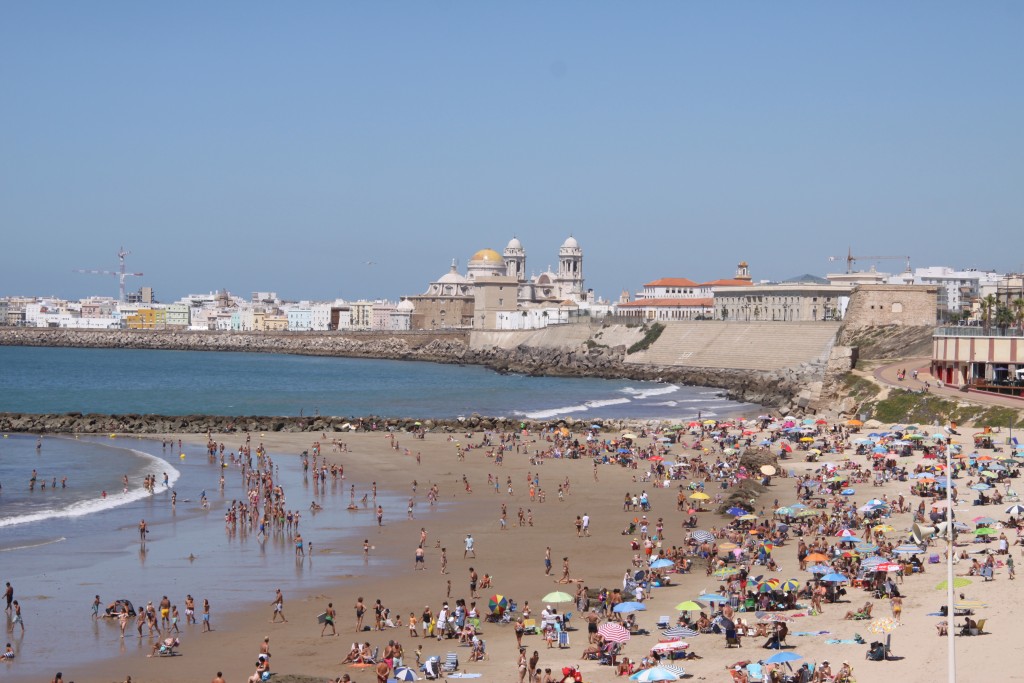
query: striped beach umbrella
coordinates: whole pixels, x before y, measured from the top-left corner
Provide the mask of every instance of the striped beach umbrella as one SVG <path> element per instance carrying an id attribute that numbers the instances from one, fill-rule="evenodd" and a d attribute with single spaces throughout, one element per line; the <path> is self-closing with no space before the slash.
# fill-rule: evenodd
<path id="1" fill-rule="evenodd" d="M 704 530 L 698 530 L 700 529 L 690 532 L 690 537 L 699 543 L 709 543 L 715 541 L 715 536 L 711 532 Z"/>
<path id="2" fill-rule="evenodd" d="M 679 676 L 663 667 L 658 666 L 642 670 L 630 676 L 630 680 L 640 683 L 653 683 L 657 681 L 671 681 L 678 680 Z"/>
<path id="3" fill-rule="evenodd" d="M 698 637 L 700 635 L 698 631 L 687 627 L 679 626 L 664 630 L 661 632 L 664 637 L 677 639 Z"/>
<path id="4" fill-rule="evenodd" d="M 798 579 L 789 579 L 782 582 L 779 587 L 780 590 L 788 592 L 794 592 L 800 589 L 801 583 Z"/>
<path id="5" fill-rule="evenodd" d="M 607 641 L 619 643 L 624 643 L 630 640 L 631 635 L 629 631 L 619 623 L 613 622 L 607 622 L 598 628 L 598 633 Z"/>
<path id="6" fill-rule="evenodd" d="M 418 679 L 415 671 L 408 667 L 399 667 L 395 669 L 392 679 L 398 681 L 414 681 Z"/>

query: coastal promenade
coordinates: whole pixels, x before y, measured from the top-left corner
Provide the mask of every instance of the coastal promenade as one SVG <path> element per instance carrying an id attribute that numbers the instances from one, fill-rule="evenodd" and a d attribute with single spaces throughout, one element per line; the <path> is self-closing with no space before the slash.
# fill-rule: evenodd
<path id="1" fill-rule="evenodd" d="M 953 400 L 967 402 L 990 407 L 1003 407 L 1024 411 L 1024 399 L 975 391 L 964 392 L 955 387 L 944 384 L 940 387 L 929 371 L 930 359 L 926 357 L 906 359 L 881 366 L 873 370 L 872 375 L 879 383 L 895 388 L 914 391 L 925 390 L 934 395 Z M 902 382 L 898 378 L 898 372 L 904 369 L 908 371 L 907 377 Z M 910 374 L 916 369 L 919 377 L 914 380 Z"/>

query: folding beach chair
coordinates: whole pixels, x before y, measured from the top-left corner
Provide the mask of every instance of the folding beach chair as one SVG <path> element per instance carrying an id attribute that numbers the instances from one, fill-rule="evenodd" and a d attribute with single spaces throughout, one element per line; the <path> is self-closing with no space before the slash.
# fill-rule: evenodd
<path id="1" fill-rule="evenodd" d="M 457 653 L 453 652 L 447 653 L 443 668 L 445 672 L 453 672 L 458 670 L 459 666 Z"/>
<path id="2" fill-rule="evenodd" d="M 569 640 L 569 634 L 563 630 L 559 630 L 558 633 L 558 648 L 561 649 L 570 647 Z"/>

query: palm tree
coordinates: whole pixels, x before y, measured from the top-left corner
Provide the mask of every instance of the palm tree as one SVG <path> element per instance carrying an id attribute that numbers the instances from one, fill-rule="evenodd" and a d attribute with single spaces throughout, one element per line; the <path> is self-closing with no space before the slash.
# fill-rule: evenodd
<path id="1" fill-rule="evenodd" d="M 1024 331 L 1024 298 L 1018 297 L 1010 302 L 1009 304 L 1014 316 L 1016 324 Z"/>
<path id="2" fill-rule="evenodd" d="M 989 331 L 992 319 L 998 303 L 995 295 L 989 294 L 981 300 L 981 306 L 985 332 Z"/>
<path id="3" fill-rule="evenodd" d="M 1006 330 L 1015 322 L 1015 316 L 1012 310 L 1007 306 L 1001 303 L 997 304 L 994 319 L 997 326 L 1002 334 L 1005 334 Z"/>

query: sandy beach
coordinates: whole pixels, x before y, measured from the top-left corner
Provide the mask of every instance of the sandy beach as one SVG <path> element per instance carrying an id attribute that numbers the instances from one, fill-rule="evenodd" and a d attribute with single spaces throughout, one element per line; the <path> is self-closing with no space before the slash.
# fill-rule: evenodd
<path id="1" fill-rule="evenodd" d="M 633 480 L 644 475 L 645 461 L 636 470 L 608 464 L 595 469 L 590 460 L 543 459 L 541 465 L 530 465 L 530 453 L 549 446 L 537 433 L 526 436 L 525 453 L 507 452 L 500 467 L 482 448 L 466 449 L 464 461 L 458 458 L 458 446 L 478 445 L 483 435 L 397 435 L 397 451 L 385 433 L 332 434 L 349 449 L 342 453 L 322 440 L 328 462 L 345 465 L 345 488 L 354 485 L 358 496 L 370 492 L 372 482 L 402 498 L 410 496 L 416 480 L 414 519 L 408 519 L 405 507 L 384 510 L 384 525 L 369 532 L 370 551 L 361 568 L 346 576 L 316 577 L 325 587 L 317 591 L 290 590 L 288 580 L 282 579 L 288 623 L 271 623 L 273 593 L 254 594 L 248 604 L 217 609 L 214 632 L 201 633 L 199 625 L 182 627 L 180 656 L 147 658 L 151 639 L 129 644 L 128 653 L 85 667 L 53 662 L 69 681 L 203 681 L 222 671 L 227 682 L 244 681 L 252 674 L 260 643 L 269 635 L 274 680 L 291 673 L 326 681 L 347 674 L 357 683 L 375 680 L 374 670 L 339 664 L 356 640 L 383 649 L 390 638 L 403 644 L 406 663 L 415 663 L 415 650 L 422 645 L 424 657 L 458 652 L 462 672 L 480 673 L 483 680 L 516 681 L 518 652 L 513 626 L 483 623 L 480 637 L 486 642 L 487 660 L 470 663 L 470 650 L 454 641 L 411 637 L 406 627 L 357 633 L 353 606 L 360 596 L 370 608 L 378 598 L 404 621 L 429 605 L 435 614 L 445 600 L 469 599 L 469 569 L 493 578 L 493 588 L 479 590 L 478 609 L 486 614 L 488 597 L 497 593 L 530 605 L 536 617 L 545 606 L 540 599 L 552 590 L 574 591 L 574 585 L 558 585 L 563 556 L 568 558 L 572 576 L 592 588 L 620 588 L 634 553 L 622 531 L 639 513 L 622 511 L 623 494 L 649 492 L 651 522 L 663 517 L 665 545 L 684 545 L 689 531 L 681 526 L 688 514 L 676 510 L 677 481 L 667 488 Z M 892 632 L 892 661 L 865 661 L 866 644 L 826 644 L 827 639 L 848 640 L 859 634 L 871 642 L 866 622 L 844 620 L 841 616 L 872 597 L 853 587 L 840 603 L 826 604 L 822 615 L 794 617 L 788 648 L 811 662 L 830 661 L 833 672 L 849 660 L 857 681 L 932 680 L 945 675 L 946 639 L 937 637 L 937 613 L 946 593 L 935 588 L 946 576 L 940 563 L 903 579 L 903 623 Z M 983 669 L 986 678 L 1012 681 L 1017 674 L 1005 646 L 1013 612 L 1022 607 L 1018 582 L 1009 582 L 1005 567 L 998 567 L 991 583 L 974 576 L 961 593 L 988 605 L 977 612 L 990 636 L 957 638 L 958 669 L 964 681 Z M 674 586 L 654 588 L 637 620 L 650 635 L 634 635 L 621 653 L 638 662 L 662 637 L 655 625 L 661 615 L 677 618 L 673 605 L 719 589 L 722 582 L 706 575 L 701 563 L 690 574 L 673 574 Z M 701 659 L 682 662 L 689 679 L 731 681 L 726 666 L 738 661 L 763 659 L 773 653 L 760 647 L 763 638 L 744 638 L 741 648 L 727 648 L 724 635 L 704 634 L 687 641 Z M 538 634 L 523 637 L 528 656 L 537 649 L 540 669 L 579 666 L 585 680 L 614 678 L 614 668 L 580 658 L 587 641 L 586 623 L 574 617 L 567 649 L 550 649 Z M 312 448 L 309 434 L 254 434 L 282 466 L 299 467 L 299 458 L 286 458 Z M 757 513 L 770 520 L 776 498 L 781 505 L 797 502 L 795 481 L 775 476 L 767 492 L 756 504 Z M 912 482 L 892 481 L 882 486 L 860 483 L 851 499 L 859 505 L 884 494 L 892 501 L 903 492 L 915 508 L 920 498 L 907 495 Z M 779 568 L 771 577 L 804 581 L 812 575 L 798 569 L 796 538 L 772 551 Z M 326 498 L 322 515 L 374 515 L 371 507 L 347 512 L 348 493 Z M 338 612 L 338 637 L 323 637 L 316 618 L 331 601 Z M 361 541 L 342 548 L 309 536 L 315 547 L 312 559 L 331 553 L 363 554 Z M 966 521 L 983 513 L 1004 522 L 1006 504 L 976 512 L 964 501 L 957 508 L 957 518 Z M 886 520 L 895 528 L 888 538 L 905 540 L 913 518 L 906 512 Z M 820 467 L 797 456 L 780 464 L 799 476 Z M 731 518 L 701 511 L 698 529 L 722 528 Z M 422 528 L 426 529 L 425 571 L 414 571 L 414 556 Z M 530 500 L 527 473 L 538 473 L 547 500 Z M 218 582 L 246 583 L 245 573 L 205 579 L 204 591 L 215 592 Z M 444 509 L 430 512 L 425 493 L 436 483 Z M 590 515 L 590 537 L 577 537 L 576 516 Z M 476 558 L 463 559 L 463 540 L 468 533 L 475 539 Z M 534 525 L 519 527 L 516 514 L 520 507 L 531 510 Z M 874 618 L 891 615 L 888 599 L 875 601 Z M 20 680 L 17 661 L 4 666 L 7 680 Z M 441 575 L 439 544 L 447 548 L 448 574 Z M 545 576 L 544 553 L 551 546 L 552 576 Z M 694 452 L 672 444 L 670 454 L 692 457 Z M 508 528 L 500 524 L 501 504 L 508 505 Z M 567 480 L 571 486 L 561 502 L 555 491 Z M 970 451 L 971 429 L 956 438 Z M 213 435 L 231 445 L 240 435 Z M 497 490 L 488 484 L 488 473 L 501 480 Z M 921 457 L 900 458 L 900 465 L 913 465 Z M 294 572 L 290 558 L 279 569 Z M 643 437 L 637 443 L 646 447 L 653 437 Z M 763 567 L 752 567 L 751 575 L 765 573 Z M 570 603 L 558 611 L 577 611 Z M 504 482 L 513 481 L 512 496 Z M 795 632 L 826 633 L 799 636 Z"/>

